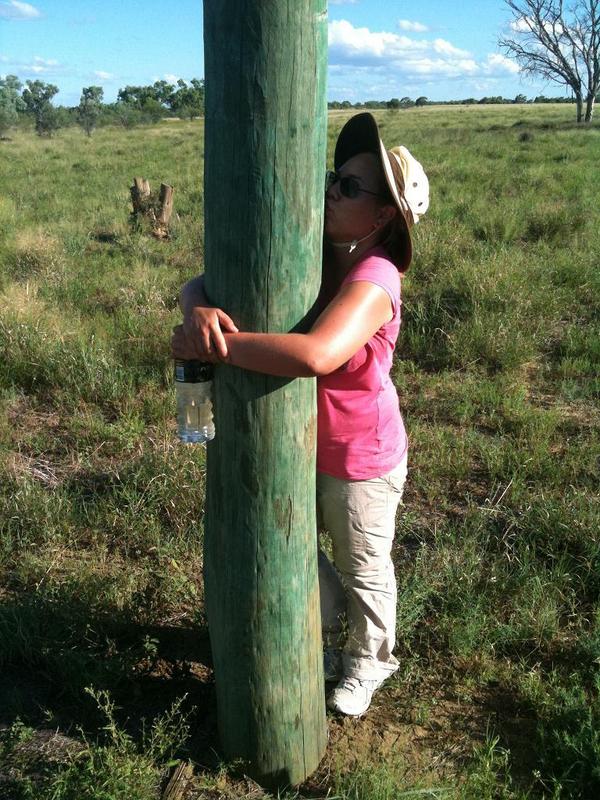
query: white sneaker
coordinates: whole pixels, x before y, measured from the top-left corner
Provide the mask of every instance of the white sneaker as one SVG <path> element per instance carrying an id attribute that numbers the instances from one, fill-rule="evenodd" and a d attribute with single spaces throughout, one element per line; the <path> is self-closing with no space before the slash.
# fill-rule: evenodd
<path id="1" fill-rule="evenodd" d="M 383 680 L 368 680 L 351 677 L 344 677 L 328 698 L 327 705 L 330 709 L 349 716 L 359 716 L 365 713 L 370 706 L 373 694 L 382 684 Z"/>

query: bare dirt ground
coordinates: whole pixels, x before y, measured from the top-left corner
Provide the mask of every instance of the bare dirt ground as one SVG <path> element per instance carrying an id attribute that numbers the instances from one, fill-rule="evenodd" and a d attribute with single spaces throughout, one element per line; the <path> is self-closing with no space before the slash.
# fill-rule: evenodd
<path id="1" fill-rule="evenodd" d="M 352 770 L 361 765 L 394 762 L 409 781 L 416 776 L 434 786 L 455 785 L 474 751 L 493 732 L 500 737 L 500 744 L 511 751 L 513 776 L 531 774 L 527 759 L 534 723 L 508 689 L 495 682 L 467 689 L 456 671 L 432 664 L 427 679 L 416 685 L 405 686 L 394 679 L 379 691 L 365 717 L 358 719 L 328 715 L 329 744 L 319 770 L 299 789 L 301 796 L 326 798 L 333 774 Z M 120 724 L 135 736 L 140 733 L 144 723 L 165 712 L 175 700 L 185 695 L 184 708 L 191 723 L 190 751 L 195 773 L 182 797 L 210 800 L 247 800 L 269 797 L 258 785 L 241 774 L 223 773 L 218 741 L 216 702 L 209 639 L 205 629 L 158 627 L 144 631 L 157 643 L 157 653 L 137 666 L 136 673 L 114 693 Z M 42 674 L 8 671 L 0 679 L 0 728 L 13 720 L 2 718 L 3 700 L 20 696 L 20 704 L 29 718 L 39 717 L 39 727 L 27 746 L 36 759 L 48 763 L 60 763 L 78 751 L 87 720 L 82 717 L 81 704 L 65 701 L 65 692 Z M 44 717 L 52 719 L 52 728 L 44 727 Z"/>

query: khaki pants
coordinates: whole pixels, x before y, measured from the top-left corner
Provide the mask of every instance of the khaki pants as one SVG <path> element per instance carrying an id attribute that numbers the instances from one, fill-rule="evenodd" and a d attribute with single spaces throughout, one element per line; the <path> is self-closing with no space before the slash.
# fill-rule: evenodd
<path id="1" fill-rule="evenodd" d="M 326 646 L 340 648 L 345 637 L 343 652 L 344 675 L 371 680 L 381 680 L 395 672 L 399 663 L 392 653 L 395 642 L 396 608 L 397 592 L 391 553 L 397 507 L 401 499 L 407 472 L 406 458 L 389 474 L 374 479 L 354 481 L 335 478 L 321 473 L 317 473 L 317 505 L 319 527 L 328 531 L 332 539 L 334 566 L 323 552 L 319 549 L 319 577 L 323 639 Z"/>

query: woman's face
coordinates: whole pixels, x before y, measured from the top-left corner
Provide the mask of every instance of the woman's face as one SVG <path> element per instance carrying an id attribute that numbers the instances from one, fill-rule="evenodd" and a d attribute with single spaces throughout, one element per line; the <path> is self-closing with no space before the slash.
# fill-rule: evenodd
<path id="1" fill-rule="evenodd" d="M 331 242 L 344 242 L 362 238 L 372 232 L 378 225 L 381 218 L 382 202 L 378 194 L 381 190 L 379 183 L 379 161 L 373 153 L 360 153 L 346 161 L 337 172 L 338 178 L 353 177 L 363 191 L 359 191 L 356 197 L 350 198 L 342 194 L 339 179 L 326 192 L 325 217 L 325 234 Z"/>

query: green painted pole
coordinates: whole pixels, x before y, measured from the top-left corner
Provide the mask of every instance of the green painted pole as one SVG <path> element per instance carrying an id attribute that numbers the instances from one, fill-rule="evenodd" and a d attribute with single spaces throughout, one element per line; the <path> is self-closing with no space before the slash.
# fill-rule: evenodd
<path id="1" fill-rule="evenodd" d="M 315 532 L 315 383 L 313 379 L 279 379 L 226 366 L 218 368 L 215 383 L 216 439 L 209 445 L 205 531 L 205 580 L 206 604 L 215 670 L 220 738 L 226 758 L 246 760 L 248 772 L 264 786 L 297 785 L 315 770 L 326 748 L 326 733 Z M 208 297 L 231 314 L 243 331 L 287 332 L 301 321 L 317 296 L 320 278 L 323 196 L 327 118 L 325 88 L 327 47 L 326 0 L 204 0 L 205 78 L 205 277 Z"/>

